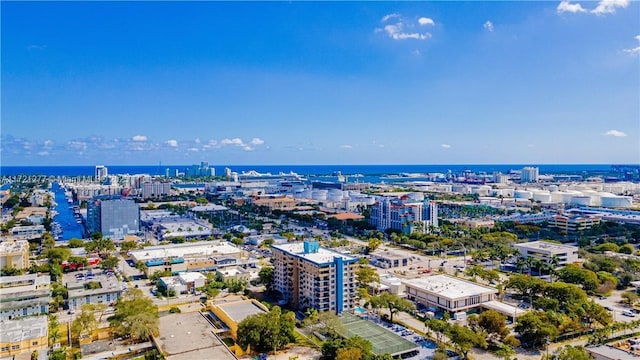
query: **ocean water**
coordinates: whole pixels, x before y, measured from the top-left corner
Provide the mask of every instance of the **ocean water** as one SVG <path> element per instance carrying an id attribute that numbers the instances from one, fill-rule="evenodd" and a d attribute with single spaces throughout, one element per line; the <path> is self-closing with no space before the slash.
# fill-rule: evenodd
<path id="1" fill-rule="evenodd" d="M 392 165 L 218 165 L 214 166 L 217 175 L 225 174 L 223 170 L 227 167 L 238 173 L 253 170 L 262 173 L 294 172 L 303 175 L 328 176 L 339 170 L 343 175 L 358 175 L 380 176 L 404 173 L 446 173 L 450 171 L 454 173 L 461 173 L 465 171 L 492 173 L 496 171 L 506 173 L 512 170 L 519 170 L 526 166 L 538 166 L 541 174 L 572 174 L 593 173 L 606 173 L 611 172 L 611 164 L 484 164 L 478 165 L 470 164 L 462 165 L 458 164 L 444 165 L 413 164 L 399 165 Z M 1 166 L 0 175 L 4 176 L 27 175 L 67 176 L 94 176 L 94 166 Z M 175 174 L 176 170 L 184 172 L 192 165 L 166 165 L 114 166 L 106 165 L 110 174 L 141 174 L 164 175 L 167 168 L 170 174 Z"/>

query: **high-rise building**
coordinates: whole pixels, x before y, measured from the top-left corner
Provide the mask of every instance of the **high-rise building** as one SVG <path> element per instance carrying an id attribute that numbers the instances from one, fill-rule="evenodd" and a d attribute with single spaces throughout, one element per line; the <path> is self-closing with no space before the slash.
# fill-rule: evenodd
<path id="1" fill-rule="evenodd" d="M 140 207 L 132 200 L 126 199 L 119 196 L 101 196 L 94 198 L 88 202 L 87 209 L 87 228 L 90 233 L 101 232 L 104 237 L 108 237 L 114 239 L 124 239 L 124 235 L 135 235 L 140 233 Z"/>
<path id="2" fill-rule="evenodd" d="M 439 225 L 438 220 L 438 205 L 436 201 L 429 201 L 428 206 L 428 217 L 422 219 L 426 221 L 426 226 L 427 230 L 433 229 L 437 229 Z"/>
<path id="3" fill-rule="evenodd" d="M 167 196 L 170 195 L 171 187 L 171 183 L 162 181 L 153 181 L 151 182 L 146 182 L 142 184 L 142 198 L 145 199 L 155 197 Z"/>
<path id="4" fill-rule="evenodd" d="M 356 294 L 355 277 L 359 267 L 357 258 L 339 253 L 332 250 L 320 247 L 318 242 L 312 241 L 272 245 L 274 264 L 274 286 L 292 306 L 299 309 L 312 308 L 322 311 L 331 311 L 337 313 L 352 309 L 356 304 Z"/>
<path id="5" fill-rule="evenodd" d="M 95 168 L 95 180 L 99 182 L 103 181 L 104 180 L 108 177 L 108 170 L 106 166 L 102 165 L 96 165 Z"/>
<path id="6" fill-rule="evenodd" d="M 535 167 L 524 167 L 521 171 L 521 183 L 527 183 L 538 182 L 539 176 L 539 168 Z"/>
<path id="7" fill-rule="evenodd" d="M 383 198 L 371 206 L 370 224 L 375 225 L 378 230 L 383 231 L 390 229 L 400 231 L 407 234 L 415 232 L 424 232 L 432 228 L 438 228 L 437 213 L 438 215 L 437 203 L 433 201 L 427 202 L 421 202 L 410 199 L 399 198 L 395 199 Z M 428 211 L 423 211 L 428 206 Z"/>

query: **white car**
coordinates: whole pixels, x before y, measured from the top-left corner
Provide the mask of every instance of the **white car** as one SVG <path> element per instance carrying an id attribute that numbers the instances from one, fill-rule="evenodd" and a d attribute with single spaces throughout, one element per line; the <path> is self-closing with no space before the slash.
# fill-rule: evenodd
<path id="1" fill-rule="evenodd" d="M 630 317 L 635 317 L 635 314 L 632 312 L 628 310 L 626 310 L 622 312 L 622 315 Z"/>

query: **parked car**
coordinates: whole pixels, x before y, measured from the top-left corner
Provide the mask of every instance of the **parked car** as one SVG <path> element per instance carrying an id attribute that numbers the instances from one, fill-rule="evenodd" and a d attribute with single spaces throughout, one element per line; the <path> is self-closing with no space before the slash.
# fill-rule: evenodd
<path id="1" fill-rule="evenodd" d="M 628 310 L 626 310 L 622 312 L 622 315 L 630 317 L 635 317 L 635 314 L 632 312 Z"/>

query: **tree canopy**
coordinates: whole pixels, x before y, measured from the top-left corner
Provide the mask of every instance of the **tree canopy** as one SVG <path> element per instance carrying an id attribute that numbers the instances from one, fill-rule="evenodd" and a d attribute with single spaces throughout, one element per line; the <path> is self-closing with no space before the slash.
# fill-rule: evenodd
<path id="1" fill-rule="evenodd" d="M 116 314 L 109 320 L 115 332 L 119 336 L 127 337 L 135 341 L 142 341 L 150 339 L 152 335 L 157 335 L 159 330 L 158 310 L 150 298 L 146 297 L 140 289 L 130 288 L 123 293 L 116 303 Z"/>
<path id="2" fill-rule="evenodd" d="M 295 340 L 294 330 L 295 326 L 295 315 L 288 311 L 282 312 L 281 307 L 275 306 L 267 313 L 257 314 L 249 316 L 238 324 L 238 337 L 237 341 L 240 346 L 245 349 L 250 346 L 253 351 L 277 351 Z"/>

